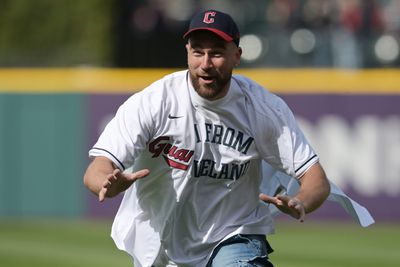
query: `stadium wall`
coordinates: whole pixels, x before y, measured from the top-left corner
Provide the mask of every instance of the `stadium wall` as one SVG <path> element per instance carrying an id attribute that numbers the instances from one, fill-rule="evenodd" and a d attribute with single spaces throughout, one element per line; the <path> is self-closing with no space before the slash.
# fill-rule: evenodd
<path id="1" fill-rule="evenodd" d="M 82 183 L 82 176 L 88 161 L 87 152 L 118 107 L 127 97 L 174 70 L 168 69 L 103 69 L 77 68 L 73 69 L 0 69 L 0 216 L 72 216 L 111 217 L 116 211 L 120 197 L 99 204 L 94 196 L 87 192 Z M 289 69 L 238 69 L 236 73 L 246 75 L 285 99 L 296 115 L 301 127 L 320 156 L 330 178 L 339 185 L 356 200 L 368 208 L 377 220 L 400 220 L 400 210 L 392 205 L 400 200 L 400 109 L 400 71 L 392 69 L 373 70 Z M 312 216 L 316 218 L 349 218 L 336 204 L 328 203 Z"/>

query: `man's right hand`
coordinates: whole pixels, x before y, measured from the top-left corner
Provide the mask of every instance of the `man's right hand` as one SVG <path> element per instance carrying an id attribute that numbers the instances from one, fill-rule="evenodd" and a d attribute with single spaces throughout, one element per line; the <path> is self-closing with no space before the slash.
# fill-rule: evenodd
<path id="1" fill-rule="evenodd" d="M 83 180 L 86 187 L 92 192 L 98 196 L 99 201 L 103 202 L 106 197 L 113 197 L 129 188 L 136 180 L 146 177 L 150 172 L 148 169 L 143 169 L 139 171 L 132 173 L 124 173 L 109 159 L 103 156 L 95 157 L 89 165 L 84 175 Z"/>
<path id="2" fill-rule="evenodd" d="M 122 173 L 120 169 L 115 169 L 112 173 L 108 175 L 103 183 L 98 195 L 100 200 L 98 201 L 103 202 L 106 197 L 113 197 L 129 188 L 136 180 L 146 177 L 150 172 L 147 168 L 133 173 Z"/>

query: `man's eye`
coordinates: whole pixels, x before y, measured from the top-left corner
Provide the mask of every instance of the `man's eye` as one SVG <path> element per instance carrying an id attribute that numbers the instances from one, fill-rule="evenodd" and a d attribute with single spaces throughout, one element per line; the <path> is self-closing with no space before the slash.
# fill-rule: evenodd
<path id="1" fill-rule="evenodd" d="M 219 50 L 215 50 L 211 52 L 210 55 L 214 57 L 222 57 L 224 55 L 224 51 Z"/>

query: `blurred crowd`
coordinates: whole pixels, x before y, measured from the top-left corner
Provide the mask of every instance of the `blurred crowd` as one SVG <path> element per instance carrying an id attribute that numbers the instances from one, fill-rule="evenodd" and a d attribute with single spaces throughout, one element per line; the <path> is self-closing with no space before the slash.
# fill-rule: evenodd
<path id="1" fill-rule="evenodd" d="M 252 0 L 221 0 L 217 1 L 203 0 L 148 0 L 136 2 L 131 9 L 130 23 L 132 38 L 138 38 L 142 35 L 151 34 L 159 26 L 181 32 L 194 12 L 207 8 L 215 8 L 230 13 L 236 20 L 242 33 L 242 45 L 244 49 L 243 59 L 245 66 L 306 67 L 339 67 L 343 68 L 394 67 L 400 66 L 399 52 L 400 48 L 400 0 Z"/>
<path id="2" fill-rule="evenodd" d="M 288 31 L 291 40 L 292 48 L 295 48 L 293 43 L 295 35 L 290 35 L 292 31 L 295 32 L 303 28 L 308 35 L 298 36 L 300 45 L 306 46 L 308 37 L 309 49 L 297 50 L 311 53 L 312 59 L 310 63 L 314 65 L 331 65 L 335 67 L 348 67 L 352 68 L 363 67 L 373 67 L 381 64 L 386 65 L 395 64 L 399 56 L 400 18 L 400 1 L 396 0 L 319 0 L 296 1 L 286 0 L 269 1 L 266 11 L 265 20 L 272 26 L 284 31 Z M 310 40 L 315 39 L 313 48 Z"/>
<path id="3" fill-rule="evenodd" d="M 0 0 L 0 67 L 35 66 L 73 67 L 78 66 L 135 67 L 170 67 L 177 68 L 186 67 L 186 53 L 182 39 L 182 33 L 186 31 L 189 22 L 194 13 L 207 9 L 217 9 L 231 14 L 237 23 L 241 32 L 241 44 L 243 51 L 241 67 L 283 67 L 388 68 L 400 67 L 400 0 L 87 0 L 83 1 L 75 0 L 61 0 L 57 1 L 43 0 Z"/>

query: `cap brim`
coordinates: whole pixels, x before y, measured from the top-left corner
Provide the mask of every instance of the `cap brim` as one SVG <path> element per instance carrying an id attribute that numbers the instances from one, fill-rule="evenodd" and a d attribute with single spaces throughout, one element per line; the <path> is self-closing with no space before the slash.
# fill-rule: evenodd
<path id="1" fill-rule="evenodd" d="M 190 34 L 195 31 L 202 30 L 206 30 L 210 31 L 214 33 L 220 37 L 227 42 L 229 42 L 233 41 L 233 38 L 227 34 L 219 30 L 214 28 L 200 27 L 199 28 L 195 28 L 190 30 L 183 35 L 183 38 L 186 39 L 187 39 Z"/>

